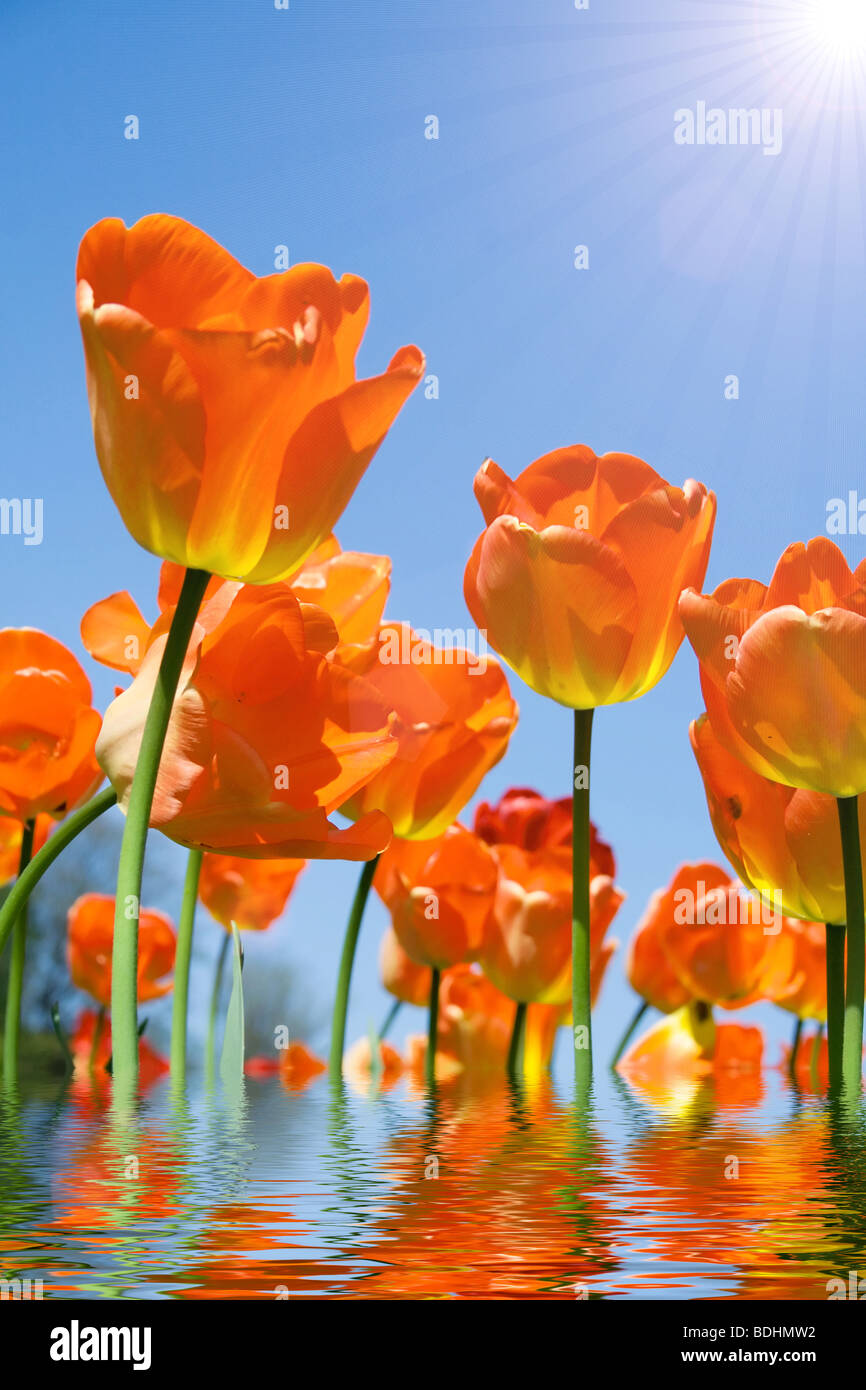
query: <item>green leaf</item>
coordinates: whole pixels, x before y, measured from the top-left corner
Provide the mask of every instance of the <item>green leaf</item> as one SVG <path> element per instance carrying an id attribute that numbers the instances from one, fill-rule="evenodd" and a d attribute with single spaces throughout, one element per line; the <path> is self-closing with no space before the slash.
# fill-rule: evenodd
<path id="1" fill-rule="evenodd" d="M 224 1087 L 233 1092 L 238 1092 L 242 1085 L 244 1070 L 244 1011 L 242 974 L 243 968 L 243 954 L 240 935 L 236 926 L 232 922 L 233 957 L 232 966 L 232 988 L 228 1006 L 220 1064 L 220 1076 Z"/>

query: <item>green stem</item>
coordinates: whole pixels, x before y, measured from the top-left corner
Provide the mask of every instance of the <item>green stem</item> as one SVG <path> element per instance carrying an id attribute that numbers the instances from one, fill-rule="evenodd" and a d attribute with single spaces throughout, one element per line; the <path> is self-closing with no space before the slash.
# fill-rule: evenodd
<path id="1" fill-rule="evenodd" d="M 195 914 L 203 855 L 202 851 L 194 849 L 189 852 L 176 946 L 170 1060 L 172 1081 L 182 1081 L 185 1077 L 187 1054 L 187 1026 L 190 970 Z"/>
<path id="2" fill-rule="evenodd" d="M 14 926 L 12 951 L 7 986 L 4 1029 L 3 1066 L 4 1084 L 13 1086 L 17 1080 L 20 1027 L 20 1016 L 26 952 L 27 918 L 27 907 L 25 902 L 18 915 Z M 19 878 L 30 861 L 33 845 L 35 822 L 31 820 L 23 824 L 18 871 Z"/>
<path id="3" fill-rule="evenodd" d="M 820 1052 L 823 1033 L 823 1027 L 819 1025 L 813 1037 L 812 1048 L 810 1056 L 810 1082 L 813 1090 L 817 1091 L 819 1086 L 819 1070 Z"/>
<path id="4" fill-rule="evenodd" d="M 796 1068 L 802 1037 L 803 1020 L 798 1016 L 795 1022 L 788 1067 L 788 1073 L 792 1080 L 796 1077 Z"/>
<path id="5" fill-rule="evenodd" d="M 330 1078 L 333 1082 L 341 1079 L 351 978 L 356 949 L 365 907 L 378 863 L 379 855 L 372 860 L 364 863 L 358 883 L 345 933 L 337 982 L 337 988 L 333 1011 L 329 1065 Z"/>
<path id="6" fill-rule="evenodd" d="M 832 1093 L 838 1091 L 842 1083 L 843 1073 L 843 1040 L 845 1021 L 845 956 L 846 928 L 844 924 L 825 924 L 826 940 L 827 1031 L 829 1060 L 829 1087 Z"/>
<path id="7" fill-rule="evenodd" d="M 403 1001 L 399 999 L 395 999 L 392 1004 L 386 1017 L 379 1031 L 378 1036 L 380 1041 L 385 1038 L 393 1023 L 401 1010 Z"/>
<path id="8" fill-rule="evenodd" d="M 846 904 L 847 932 L 847 968 L 843 1044 L 843 1081 L 849 1100 L 860 1094 L 863 1035 L 864 981 L 866 974 L 866 929 L 864 925 L 864 899 L 858 816 L 858 797 L 837 797 L 842 847 Z"/>
<path id="9" fill-rule="evenodd" d="M 15 883 L 0 909 L 0 955 L 2 953 L 16 920 L 42 876 L 67 845 L 93 821 L 116 803 L 116 793 L 110 788 L 97 795 L 81 809 L 66 818 L 41 849 L 28 864 Z"/>
<path id="10" fill-rule="evenodd" d="M 436 1073 L 435 1067 L 438 1042 L 438 1024 L 440 981 L 440 971 L 433 967 L 432 973 L 429 1011 L 427 1049 L 425 1059 L 425 1082 L 429 1088 L 435 1087 Z"/>
<path id="11" fill-rule="evenodd" d="M 88 1069 L 90 1076 L 94 1073 L 99 1046 L 103 1035 L 106 1013 L 105 1005 L 100 1007 L 94 1027 L 93 1037 L 89 1056 Z"/>
<path id="12" fill-rule="evenodd" d="M 616 1067 L 635 1031 L 650 1007 L 648 1001 L 642 1000 L 621 1038 L 610 1064 L 612 1069 Z"/>
<path id="13" fill-rule="evenodd" d="M 212 1086 L 215 1076 L 215 1037 L 224 970 L 232 938 L 225 930 L 217 959 L 210 1004 L 206 1050 L 206 1078 L 208 1086 Z"/>
<path id="14" fill-rule="evenodd" d="M 574 710 L 573 796 L 573 836 L 572 859 L 573 886 L 572 939 L 572 1021 L 576 1087 L 579 1094 L 584 1094 L 592 1080 L 590 894 L 590 800 L 589 779 L 593 710 Z"/>
<path id="15" fill-rule="evenodd" d="M 56 1001 L 51 1007 L 50 1014 L 53 1028 L 64 1057 L 67 1073 L 71 1075 L 74 1071 L 74 1059 L 60 1022 L 59 1005 Z"/>
<path id="16" fill-rule="evenodd" d="M 509 1077 L 513 1078 L 517 1076 L 521 1060 L 521 1055 L 525 1034 L 527 1007 L 526 1002 L 518 1002 L 516 1006 L 514 1022 L 507 1057 L 506 1067 Z"/>
<path id="17" fill-rule="evenodd" d="M 210 576 L 204 571 L 187 569 L 170 629 L 145 722 L 128 802 L 118 867 L 112 966 L 112 990 L 111 1003 L 115 1100 L 125 1104 L 133 1099 L 138 1079 L 137 983 L 139 910 L 145 848 L 158 771 L 177 687 L 194 625 Z"/>

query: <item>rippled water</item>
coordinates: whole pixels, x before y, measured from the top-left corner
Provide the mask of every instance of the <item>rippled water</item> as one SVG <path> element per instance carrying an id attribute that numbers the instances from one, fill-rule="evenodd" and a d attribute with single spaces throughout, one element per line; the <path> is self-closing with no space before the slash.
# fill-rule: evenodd
<path id="1" fill-rule="evenodd" d="M 43 1280 L 44 1298 L 486 1298 L 827 1299 L 827 1280 L 866 1267 L 863 1121 L 828 1112 L 822 1101 L 791 1090 L 776 1072 L 646 1095 L 602 1074 L 591 1110 L 576 1116 L 566 1085 L 494 1086 L 477 1093 L 442 1090 L 433 1098 L 407 1079 L 381 1094 L 334 1093 L 322 1079 L 300 1094 L 287 1093 L 277 1078 L 252 1081 L 232 1102 L 201 1087 L 178 1100 L 167 1083 L 148 1090 L 134 1126 L 113 1122 L 105 1094 L 77 1084 L 56 1094 L 43 1089 L 3 1101 L 0 1164 L 2 1276 Z"/>

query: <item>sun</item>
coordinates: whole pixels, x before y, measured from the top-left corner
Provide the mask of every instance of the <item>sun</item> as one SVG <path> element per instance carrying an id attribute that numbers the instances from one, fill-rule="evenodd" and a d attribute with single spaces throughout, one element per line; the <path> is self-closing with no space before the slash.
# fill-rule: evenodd
<path id="1" fill-rule="evenodd" d="M 806 23 L 812 39 L 837 60 L 850 61 L 866 57 L 866 0 L 811 0 L 807 8 Z"/>

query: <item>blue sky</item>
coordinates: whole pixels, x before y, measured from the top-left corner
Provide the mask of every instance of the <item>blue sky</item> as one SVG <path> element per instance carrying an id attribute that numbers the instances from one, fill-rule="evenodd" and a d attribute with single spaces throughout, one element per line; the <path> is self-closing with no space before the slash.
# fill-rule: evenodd
<path id="1" fill-rule="evenodd" d="M 5 625 L 40 625 L 81 652 L 79 616 L 98 597 L 126 587 L 152 612 L 158 563 L 130 540 L 103 486 L 93 451 L 73 295 L 76 246 L 88 225 L 106 215 L 180 214 L 206 229 L 259 275 L 272 272 L 275 246 L 369 280 L 373 311 L 358 370 L 376 372 L 402 343 L 418 342 L 440 382 L 436 401 L 416 392 L 369 471 L 338 530 L 344 546 L 393 556 L 392 615 L 426 628 L 466 626 L 461 574 L 480 525 L 471 479 L 487 454 L 512 474 L 546 451 L 570 443 L 640 454 L 674 483 L 693 475 L 718 492 L 719 513 L 708 584 L 742 572 L 766 579 L 786 544 L 824 532 L 827 500 L 866 485 L 861 464 L 866 150 L 862 121 L 864 57 L 829 48 L 810 0 L 595 0 L 582 12 L 569 0 L 293 0 L 285 12 L 268 0 L 152 0 L 143 6 L 6 0 L 0 18 L 0 80 L 7 95 L 2 155 L 5 332 L 0 347 L 4 495 L 44 498 L 44 543 L 0 536 Z M 636 704 L 602 710 L 596 720 L 593 817 L 615 848 L 628 901 L 614 930 L 626 939 L 649 894 L 684 860 L 718 856 L 686 732 L 701 706 L 695 661 L 685 648 L 661 686 Z M 250 950 L 297 964 L 326 1003 L 355 869 L 316 865 L 307 873 L 280 928 Z M 570 716 L 513 679 L 523 717 L 509 753 L 482 788 L 488 799 L 519 783 L 559 796 L 569 790 Z M 758 145 L 677 145 L 674 113 L 706 105 L 782 110 L 782 150 L 768 157 Z M 356 1036 L 384 1009 L 372 952 L 384 919 L 377 903 L 369 914 L 349 1031 Z M 599 1044 L 607 1049 L 632 1003 L 619 961 L 610 973 L 598 1018 Z M 182 871 L 180 850 L 151 892 L 170 908 Z M 204 921 L 198 938 L 202 973 L 217 931 Z M 112 675 L 92 669 L 98 703 L 110 699 Z M 140 139 L 124 139 L 124 118 L 138 115 Z M 843 542 L 852 562 L 866 553 L 857 535 Z M 588 247 L 589 269 L 574 269 L 575 246 Z M 724 398 L 728 375 L 739 376 L 739 400 Z M 439 118 L 439 140 L 424 139 L 427 116 Z"/>

